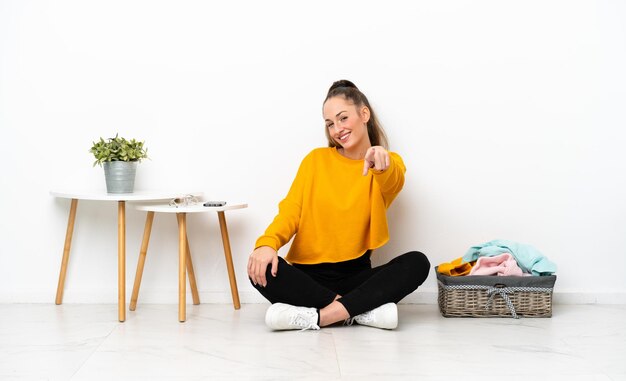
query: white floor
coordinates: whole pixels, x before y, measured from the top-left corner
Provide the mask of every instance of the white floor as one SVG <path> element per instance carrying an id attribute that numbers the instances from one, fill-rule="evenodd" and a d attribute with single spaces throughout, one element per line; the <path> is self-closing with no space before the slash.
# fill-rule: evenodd
<path id="1" fill-rule="evenodd" d="M 488 381 L 495 380 L 626 380 L 626 305 L 555 305 L 553 319 L 449 319 L 441 317 L 435 305 L 399 305 L 400 324 L 397 330 L 389 331 L 359 326 L 326 328 L 319 331 L 289 332 L 271 332 L 264 326 L 263 319 L 267 304 L 246 304 L 237 312 L 229 305 L 206 304 L 188 307 L 188 322 L 177 322 L 177 305 L 139 305 L 136 312 L 129 312 L 125 323 L 116 322 L 116 305 L 86 305 L 0 304 L 0 380 L 106 380 L 295 379 L 395 379 L 446 380 L 455 379 Z"/>

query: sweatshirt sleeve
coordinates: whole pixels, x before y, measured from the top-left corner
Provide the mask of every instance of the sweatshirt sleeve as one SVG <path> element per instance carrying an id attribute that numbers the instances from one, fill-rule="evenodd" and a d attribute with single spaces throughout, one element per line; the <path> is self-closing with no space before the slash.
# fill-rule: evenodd
<path id="1" fill-rule="evenodd" d="M 386 205 L 388 208 L 392 202 L 402 189 L 404 184 L 406 168 L 402 159 L 396 152 L 389 152 L 390 160 L 390 166 L 385 172 L 378 172 L 374 170 L 371 170 L 374 176 L 375 181 L 377 182 L 381 190 L 382 195 Z"/>
<path id="2" fill-rule="evenodd" d="M 278 251 L 283 246 L 290 241 L 293 236 L 297 233 L 301 216 L 303 197 L 306 182 L 311 173 L 309 155 L 302 162 L 289 191 L 287 195 L 279 204 L 279 211 L 272 222 L 268 227 L 263 235 L 258 238 L 255 244 L 255 248 L 262 246 L 268 246 Z"/>

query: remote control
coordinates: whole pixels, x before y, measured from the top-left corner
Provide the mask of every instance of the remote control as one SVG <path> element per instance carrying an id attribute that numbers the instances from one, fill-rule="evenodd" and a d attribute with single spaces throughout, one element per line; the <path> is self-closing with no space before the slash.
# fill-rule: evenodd
<path id="1" fill-rule="evenodd" d="M 208 201 L 203 204 L 206 207 L 220 207 L 226 205 L 226 202 L 224 201 Z"/>

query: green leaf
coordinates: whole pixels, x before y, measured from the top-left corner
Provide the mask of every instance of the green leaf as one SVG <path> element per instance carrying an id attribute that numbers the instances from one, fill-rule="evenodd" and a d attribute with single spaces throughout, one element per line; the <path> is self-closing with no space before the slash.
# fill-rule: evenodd
<path id="1" fill-rule="evenodd" d="M 115 137 L 109 138 L 105 141 L 101 136 L 98 142 L 92 142 L 92 146 L 89 151 L 95 158 L 94 166 L 97 164 L 102 165 L 103 162 L 120 161 L 140 161 L 143 159 L 148 159 L 147 150 L 144 146 L 144 141 L 138 141 L 134 138 L 129 141 L 116 133 Z"/>

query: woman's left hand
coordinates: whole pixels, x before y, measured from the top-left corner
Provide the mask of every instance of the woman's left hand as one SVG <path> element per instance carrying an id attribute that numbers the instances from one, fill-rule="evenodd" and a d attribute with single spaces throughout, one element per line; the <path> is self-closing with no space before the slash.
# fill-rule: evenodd
<path id="1" fill-rule="evenodd" d="M 374 146 L 369 148 L 366 152 L 364 160 L 363 176 L 367 175 L 369 169 L 372 168 L 377 171 L 383 172 L 389 168 L 390 164 L 390 160 L 389 153 L 381 146 Z"/>

